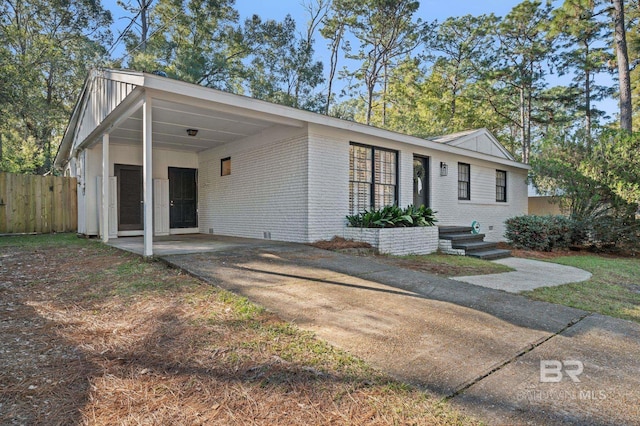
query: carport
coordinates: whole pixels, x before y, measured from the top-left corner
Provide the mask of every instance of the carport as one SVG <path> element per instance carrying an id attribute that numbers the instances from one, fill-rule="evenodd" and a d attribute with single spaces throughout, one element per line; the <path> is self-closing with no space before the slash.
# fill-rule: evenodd
<path id="1" fill-rule="evenodd" d="M 98 234 L 104 242 L 124 236 L 143 236 L 143 256 L 152 256 L 154 252 L 154 238 L 182 233 L 198 233 L 198 194 L 202 186 L 198 181 L 199 153 L 259 134 L 272 127 L 303 128 L 303 121 L 276 115 L 277 106 L 218 91 L 213 101 L 212 90 L 151 74 L 124 71 L 94 70 L 88 78 L 63 139 L 56 160 L 56 166 L 65 169 L 65 173 L 78 176 L 80 188 L 80 206 L 87 206 L 86 212 L 79 211 L 79 233 Z"/>

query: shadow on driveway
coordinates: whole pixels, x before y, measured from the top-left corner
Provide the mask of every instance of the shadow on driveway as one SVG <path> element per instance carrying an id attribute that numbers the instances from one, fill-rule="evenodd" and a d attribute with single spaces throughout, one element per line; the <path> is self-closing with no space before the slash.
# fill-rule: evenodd
<path id="1" fill-rule="evenodd" d="M 242 295 L 306 329 L 313 331 L 321 338 L 360 357 L 396 377 L 435 392 L 451 401 L 458 408 L 493 423 L 635 424 L 640 391 L 640 360 L 640 327 L 635 323 L 603 317 L 563 306 L 529 300 L 524 297 L 379 263 L 374 259 L 350 256 L 293 244 L 275 244 L 271 246 L 245 246 L 209 253 L 163 256 L 165 261 L 213 284 Z M 540 383 L 540 360 L 577 360 L 584 363 L 583 383 L 574 383 L 565 377 L 558 383 Z M 620 335 L 602 329 L 603 322 L 625 330 Z M 627 409 L 621 409 L 620 401 L 628 401 Z"/>

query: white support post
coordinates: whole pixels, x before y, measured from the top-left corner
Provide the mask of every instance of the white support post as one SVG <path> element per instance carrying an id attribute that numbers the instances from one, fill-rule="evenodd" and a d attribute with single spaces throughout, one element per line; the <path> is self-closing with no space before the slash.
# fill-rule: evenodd
<path id="1" fill-rule="evenodd" d="M 110 166 L 109 163 L 109 133 L 105 133 L 102 137 L 102 195 L 101 212 L 102 220 L 100 234 L 101 232 L 102 241 L 106 244 L 109 240 L 109 185 Z"/>
<path id="2" fill-rule="evenodd" d="M 153 191 L 152 172 L 153 168 L 152 157 L 152 98 L 146 93 L 143 105 L 143 200 L 144 214 L 143 218 L 144 240 L 144 248 L 143 253 L 145 257 L 149 257 L 153 256 L 153 196 Z"/>

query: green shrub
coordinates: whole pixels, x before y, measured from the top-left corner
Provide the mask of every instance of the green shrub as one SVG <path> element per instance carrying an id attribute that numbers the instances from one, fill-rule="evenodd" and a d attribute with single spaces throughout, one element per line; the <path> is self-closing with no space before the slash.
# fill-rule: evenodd
<path id="1" fill-rule="evenodd" d="M 576 227 L 574 222 L 569 218 L 562 216 L 545 216 L 526 215 L 510 218 L 505 222 L 506 228 L 505 236 L 512 245 L 517 248 L 523 248 L 542 251 L 549 251 L 560 248 L 567 248 L 574 242 L 574 238 Z"/>
<path id="2" fill-rule="evenodd" d="M 635 252 L 640 248 L 640 221 L 632 217 L 601 216 L 593 220 L 580 220 L 572 219 L 562 216 L 542 216 L 528 215 L 511 218 L 505 222 L 506 228 L 505 237 L 515 247 L 543 251 L 566 248 L 570 246 L 579 246 L 599 250 L 623 250 Z"/>
<path id="3" fill-rule="evenodd" d="M 588 245 L 599 250 L 629 250 L 636 251 L 640 246 L 640 221 L 632 217 L 623 217 L 605 216 L 586 224 L 584 228 L 588 235 Z"/>
<path id="4" fill-rule="evenodd" d="M 437 221 L 435 218 L 435 212 L 431 209 L 424 206 L 417 208 L 411 204 L 404 209 L 394 205 L 390 206 L 386 206 L 377 210 L 366 211 L 353 215 L 348 215 L 347 220 L 350 227 L 374 228 L 413 227 L 424 226 L 433 226 Z"/>

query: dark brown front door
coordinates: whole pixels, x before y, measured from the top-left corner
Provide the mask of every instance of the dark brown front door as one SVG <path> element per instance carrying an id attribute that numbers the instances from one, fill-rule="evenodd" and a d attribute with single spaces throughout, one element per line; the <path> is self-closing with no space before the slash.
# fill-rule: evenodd
<path id="1" fill-rule="evenodd" d="M 170 215 L 170 228 L 194 228 L 198 226 L 197 221 L 197 169 L 169 167 L 169 185 Z"/>
<path id="2" fill-rule="evenodd" d="M 142 186 L 142 167 L 140 166 L 115 164 L 114 169 L 118 184 L 118 230 L 139 230 L 143 229 L 142 223 L 143 221 Z"/>
<path id="3" fill-rule="evenodd" d="M 418 207 L 423 206 L 428 207 L 430 206 L 429 201 L 429 157 L 414 156 L 413 161 L 414 174 L 413 178 L 414 184 L 414 194 L 413 198 L 414 206 Z"/>

